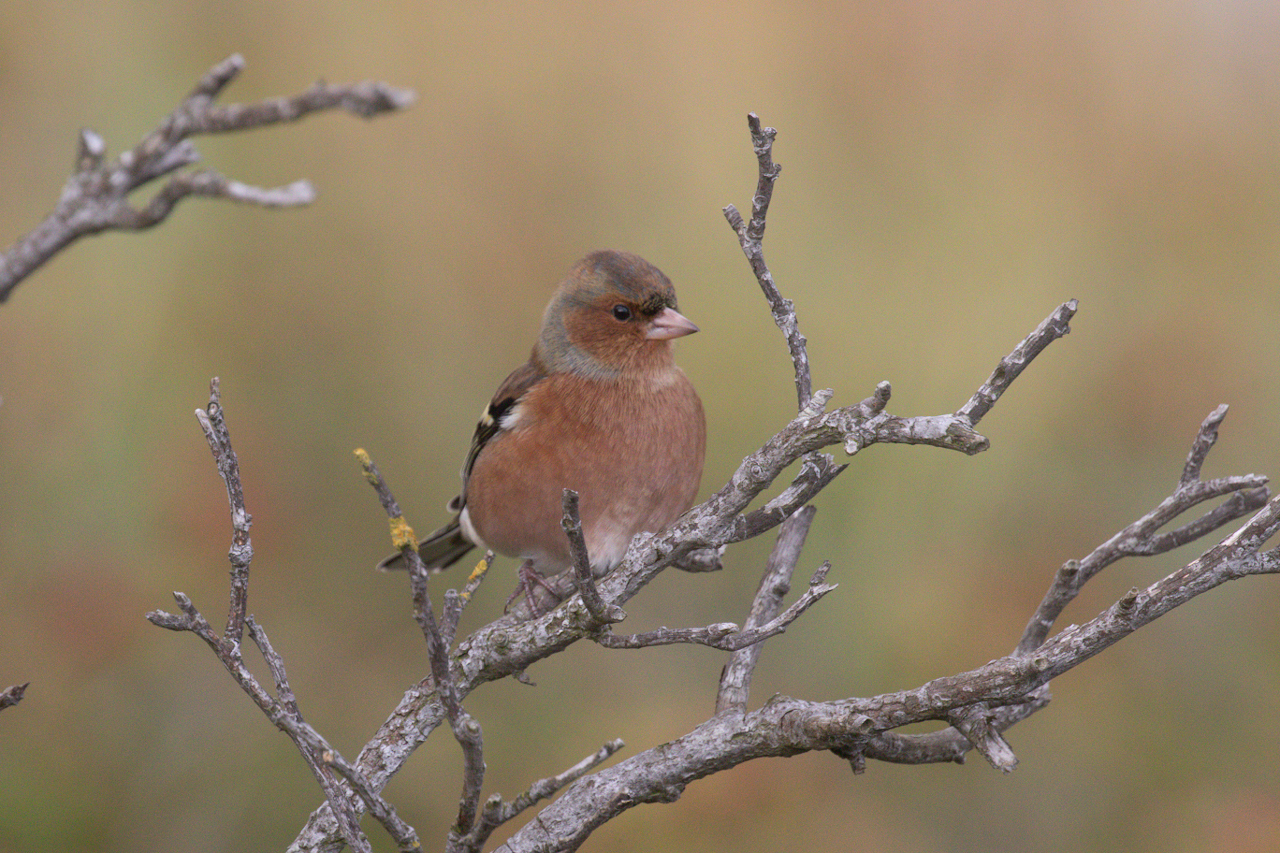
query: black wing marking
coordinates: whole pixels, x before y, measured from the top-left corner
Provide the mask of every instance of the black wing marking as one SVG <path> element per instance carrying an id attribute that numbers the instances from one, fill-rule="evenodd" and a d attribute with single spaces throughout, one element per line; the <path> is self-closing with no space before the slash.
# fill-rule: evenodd
<path id="1" fill-rule="evenodd" d="M 530 363 L 526 363 L 511 373 L 500 386 L 493 399 L 486 407 L 476 427 L 470 447 L 462 468 L 463 491 L 448 504 L 449 512 L 460 512 L 466 502 L 466 485 L 477 459 L 484 448 L 493 438 L 503 431 L 503 418 L 507 416 L 529 390 L 547 374 Z"/>

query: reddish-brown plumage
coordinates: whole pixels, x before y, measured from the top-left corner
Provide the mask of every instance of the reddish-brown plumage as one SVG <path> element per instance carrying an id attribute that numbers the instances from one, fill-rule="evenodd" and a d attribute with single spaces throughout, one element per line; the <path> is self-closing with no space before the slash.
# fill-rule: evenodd
<path id="1" fill-rule="evenodd" d="M 477 538 L 499 553 L 533 561 L 533 568 L 543 572 L 566 567 L 569 562 L 567 539 L 560 525 L 563 488 L 578 490 L 585 538 L 594 567 L 603 568 L 616 564 L 637 532 L 663 530 L 692 504 L 700 481 L 705 443 L 704 413 L 696 392 L 681 370 L 672 363 L 664 370 L 595 381 L 565 373 L 548 376 L 530 389 L 516 406 L 514 426 L 489 443 L 478 455 L 466 487 L 466 513 Z"/>
<path id="2" fill-rule="evenodd" d="M 459 559 L 473 543 L 525 561 L 541 574 L 566 568 L 570 562 L 568 543 L 560 524 L 563 489 L 578 491 L 584 534 L 593 566 L 599 571 L 616 565 L 637 532 L 663 530 L 691 505 L 700 483 L 705 447 L 705 420 L 699 396 L 674 361 L 672 340 L 698 330 L 678 312 L 673 285 L 657 268 L 635 255 L 607 250 L 588 255 L 572 268 L 548 304 L 539 338 L 528 361 L 504 380 L 478 427 L 463 472 L 463 491 L 451 505 L 459 517 L 421 543 L 419 551 L 429 567 L 442 568 Z"/>

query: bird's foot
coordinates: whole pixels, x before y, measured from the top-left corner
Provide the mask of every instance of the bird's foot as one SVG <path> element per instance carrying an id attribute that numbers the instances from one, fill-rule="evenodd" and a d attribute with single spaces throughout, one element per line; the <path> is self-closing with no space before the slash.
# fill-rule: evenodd
<path id="1" fill-rule="evenodd" d="M 509 597 L 504 608 L 504 612 L 508 611 L 512 603 L 523 593 L 531 613 L 531 618 L 535 618 L 544 614 L 560 600 L 560 596 L 532 566 L 532 560 L 526 560 L 518 570 L 519 584 Z M 535 587 L 541 587 L 550 597 L 550 603 L 545 609 L 539 602 Z"/>

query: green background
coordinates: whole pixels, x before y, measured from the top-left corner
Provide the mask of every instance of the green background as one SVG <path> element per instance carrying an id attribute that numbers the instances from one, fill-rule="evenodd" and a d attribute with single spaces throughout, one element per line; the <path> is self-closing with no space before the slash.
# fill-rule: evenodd
<path id="1" fill-rule="evenodd" d="M 638 251 L 674 278 L 683 309 L 704 331 L 679 343 L 679 359 L 707 401 L 711 445 L 702 495 L 788 419 L 795 402 L 789 359 L 720 208 L 749 205 L 756 177 L 744 116 L 751 110 L 780 130 L 774 155 L 783 165 L 766 240 L 767 257 L 809 340 L 815 381 L 848 405 L 888 378 L 897 415 L 953 412 L 1013 345 L 1065 299 L 1081 300 L 1072 333 L 1039 358 L 981 425 L 993 448 L 973 459 L 926 448 L 872 447 L 823 496 L 801 572 L 829 557 L 839 588 L 766 650 L 752 692 L 824 699 L 907 688 L 1008 653 L 1054 572 L 1156 504 L 1175 484 L 1196 426 L 1220 402 L 1232 407 L 1205 474 L 1279 473 L 1280 11 L 1266 3 L 635 3 L 65 2 L 9 0 L 0 17 L 0 242 L 6 244 L 51 210 L 73 160 L 78 129 L 93 127 L 116 155 L 157 123 L 210 65 L 237 51 L 249 62 L 224 103 L 299 92 L 315 80 L 383 79 L 419 93 L 412 110 L 372 122 L 326 114 L 293 126 L 196 141 L 208 165 L 250 184 L 314 180 L 318 202 L 286 213 L 190 199 L 154 232 L 83 240 L 20 286 L 0 312 L 0 686 L 31 680 L 25 702 L 0 714 L 0 851 L 226 851 L 283 849 L 321 797 L 304 764 L 193 636 L 162 632 L 142 617 L 184 590 L 216 624 L 225 612 L 229 524 L 223 490 L 194 417 L 218 374 L 255 524 L 251 608 L 285 657 L 304 715 L 349 756 L 428 667 L 403 578 L 370 571 L 387 549 L 385 521 L 350 452 L 369 449 L 420 532 L 441 522 L 476 415 L 501 377 L 525 358 L 550 289 L 576 257 L 601 246 Z M 1055 682 L 1053 704 L 1010 733 L 1022 765 L 1005 777 L 984 764 L 907 768 L 874 764 L 859 778 L 828 754 L 753 763 L 691 785 L 676 805 L 639 807 L 598 831 L 586 848 L 597 851 L 1269 851 L 1279 846 L 1280 580 L 1262 577 L 1216 589 Z M 515 793 L 620 736 L 631 754 L 679 735 L 710 713 L 723 654 L 696 647 L 613 653 L 583 643 L 529 671 L 537 686 L 491 684 L 467 701 L 486 732 L 489 792 Z M 666 575 L 628 606 L 627 630 L 742 619 L 769 542 L 735 548 L 718 576 Z M 439 736 L 418 752 L 386 793 L 434 850 L 451 820 L 458 792 L 458 746 Z M 1064 620 L 1079 622 L 1200 553 L 1115 564 L 1086 589 Z M 496 616 L 513 582 L 505 560 L 466 616 L 464 631 Z M 382 831 L 366 821 L 377 850 L 393 849 Z"/>

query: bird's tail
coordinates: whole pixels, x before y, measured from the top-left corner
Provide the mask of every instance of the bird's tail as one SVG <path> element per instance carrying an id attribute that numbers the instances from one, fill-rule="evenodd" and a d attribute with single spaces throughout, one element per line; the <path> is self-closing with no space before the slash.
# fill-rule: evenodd
<path id="1" fill-rule="evenodd" d="M 428 570 L 434 573 L 449 568 L 475 546 L 463 535 L 458 518 L 456 517 L 449 523 L 418 542 L 418 552 Z M 408 569 L 402 553 L 398 552 L 379 562 L 376 567 L 379 571 Z"/>

